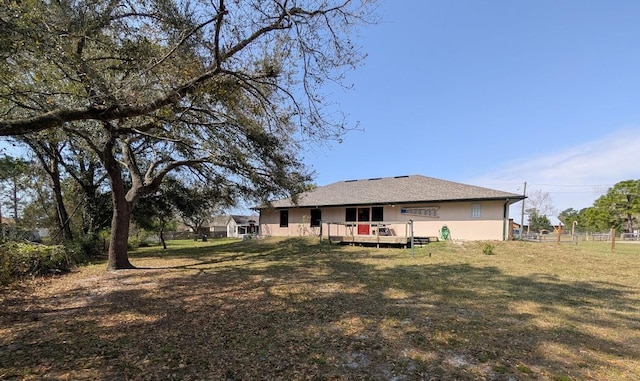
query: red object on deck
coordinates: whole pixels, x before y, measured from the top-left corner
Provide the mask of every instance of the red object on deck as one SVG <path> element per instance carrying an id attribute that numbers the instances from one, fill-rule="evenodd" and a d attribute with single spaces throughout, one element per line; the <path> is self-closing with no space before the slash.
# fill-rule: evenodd
<path id="1" fill-rule="evenodd" d="M 358 235 L 369 235 L 370 233 L 370 225 L 366 224 L 358 224 Z"/>

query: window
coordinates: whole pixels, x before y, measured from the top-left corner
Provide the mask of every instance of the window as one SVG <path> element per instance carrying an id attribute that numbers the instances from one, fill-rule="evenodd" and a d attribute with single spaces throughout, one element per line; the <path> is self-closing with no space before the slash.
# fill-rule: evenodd
<path id="1" fill-rule="evenodd" d="M 423 208 L 402 208 L 401 210 L 401 214 L 421 216 L 424 217 L 438 218 L 438 208 L 440 207 L 425 207 Z"/>
<path id="2" fill-rule="evenodd" d="M 382 221 L 384 220 L 383 215 L 383 207 L 372 207 L 371 212 L 372 217 L 371 220 L 374 221 Z"/>
<path id="3" fill-rule="evenodd" d="M 346 212 L 345 219 L 346 222 L 352 222 L 356 221 L 357 213 L 357 212 L 356 208 L 346 208 Z"/>
<path id="4" fill-rule="evenodd" d="M 358 221 L 370 221 L 370 209 L 368 208 L 358 208 L 357 211 L 358 217 Z"/>
<path id="5" fill-rule="evenodd" d="M 471 204 L 471 218 L 480 218 L 481 216 L 481 205 L 479 204 Z"/>
<path id="6" fill-rule="evenodd" d="M 280 213 L 280 227 L 288 227 L 288 210 L 281 210 Z"/>
<path id="7" fill-rule="evenodd" d="M 310 226 L 313 227 L 319 227 L 321 224 L 321 210 L 319 209 L 312 209 L 311 212 Z"/>

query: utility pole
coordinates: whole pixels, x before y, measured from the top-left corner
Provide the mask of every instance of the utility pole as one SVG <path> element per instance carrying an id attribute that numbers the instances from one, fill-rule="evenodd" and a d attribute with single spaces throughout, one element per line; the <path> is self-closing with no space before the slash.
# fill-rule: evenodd
<path id="1" fill-rule="evenodd" d="M 520 237 L 518 238 L 522 239 L 522 236 L 524 228 L 524 220 L 525 204 L 525 200 L 523 197 L 522 204 L 521 218 L 520 231 Z M 526 192 L 527 182 L 525 181 L 524 183 L 523 196 L 527 197 L 526 196 Z"/>

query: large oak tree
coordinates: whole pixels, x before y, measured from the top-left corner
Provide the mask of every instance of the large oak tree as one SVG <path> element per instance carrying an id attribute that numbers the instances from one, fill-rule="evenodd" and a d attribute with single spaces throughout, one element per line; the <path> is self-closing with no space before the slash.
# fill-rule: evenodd
<path id="1" fill-rule="evenodd" d="M 352 28 L 368 21 L 370 9 L 367 0 L 211 0 L 207 1 L 169 0 L 122 1 L 110 0 L 6 1 L 0 15 L 0 136 L 30 135 L 44 139 L 52 133 L 82 143 L 96 154 L 109 177 L 114 207 L 108 269 L 132 268 L 127 255 L 127 242 L 132 209 L 141 196 L 155 192 L 166 175 L 177 170 L 203 180 L 237 188 L 257 200 L 297 193 L 310 176 L 298 158 L 302 139 L 321 141 L 340 137 L 345 130 L 344 120 L 323 97 L 322 88 L 327 82 L 340 84 L 345 70 L 356 66 L 363 57 L 350 40 Z"/>

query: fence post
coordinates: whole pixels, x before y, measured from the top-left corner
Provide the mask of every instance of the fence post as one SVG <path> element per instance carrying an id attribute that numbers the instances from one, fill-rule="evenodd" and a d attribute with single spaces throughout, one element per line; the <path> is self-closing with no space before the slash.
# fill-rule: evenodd
<path id="1" fill-rule="evenodd" d="M 610 233 L 611 239 L 611 252 L 614 253 L 615 253 L 615 235 L 616 231 L 615 228 L 613 228 Z"/>
<path id="2" fill-rule="evenodd" d="M 413 259 L 414 255 L 414 246 L 415 248 L 414 241 L 414 236 L 413 221 L 411 218 L 409 221 L 410 226 L 411 242 L 411 256 Z"/>

